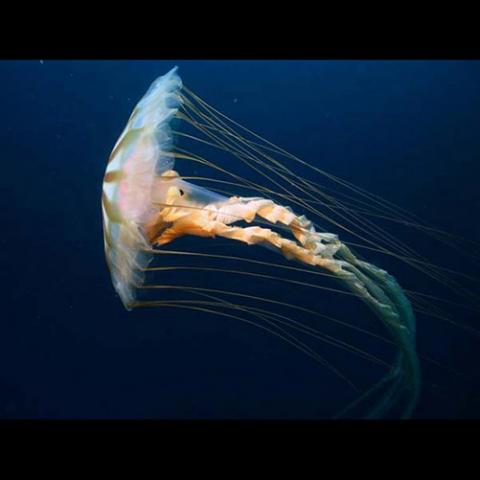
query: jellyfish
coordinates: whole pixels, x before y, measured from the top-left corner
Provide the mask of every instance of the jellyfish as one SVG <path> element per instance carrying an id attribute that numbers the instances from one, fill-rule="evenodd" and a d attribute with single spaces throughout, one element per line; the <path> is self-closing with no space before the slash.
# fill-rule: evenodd
<path id="1" fill-rule="evenodd" d="M 110 156 L 103 181 L 102 204 L 105 255 L 114 287 L 126 309 L 147 308 L 178 308 L 240 320 L 268 331 L 342 376 L 324 357 L 295 333 L 312 336 L 377 362 L 376 356 L 326 334 L 309 324 L 291 318 L 291 312 L 324 320 L 329 316 L 304 305 L 297 293 L 300 288 L 310 288 L 314 297 L 316 287 L 350 295 L 367 306 L 382 327 L 395 352 L 380 379 L 363 391 L 339 415 L 360 407 L 365 418 L 379 418 L 391 415 L 407 418 L 411 416 L 419 399 L 421 376 L 416 344 L 416 320 L 411 301 L 391 274 L 360 256 L 341 237 L 342 232 L 364 240 L 370 248 L 387 252 L 387 244 L 395 246 L 395 256 L 435 277 L 442 271 L 433 269 L 410 249 L 360 214 L 367 203 L 374 206 L 377 216 L 385 213 L 403 215 L 402 211 L 298 158 L 240 125 L 209 105 L 184 86 L 176 68 L 155 80 L 135 107 Z M 342 203 L 331 190 L 321 188 L 304 174 L 308 169 L 348 188 L 358 199 L 344 194 Z M 206 282 L 221 273 L 241 277 L 240 285 L 249 284 L 249 292 L 218 288 L 207 288 Z M 275 282 L 282 281 L 288 283 L 288 297 L 254 293 L 258 280 L 270 282 L 272 293 L 276 290 Z M 188 143 L 216 150 L 216 160 L 194 153 L 183 146 Z M 269 258 L 234 255 L 240 246 L 244 252 L 264 252 Z M 191 244 L 211 245 L 210 253 L 192 251 Z M 219 241 L 226 242 L 228 250 L 223 256 L 214 250 Z M 181 272 L 180 282 L 173 285 L 168 274 L 173 271 Z M 320 279 L 339 285 L 339 289 L 315 284 Z M 203 274 L 194 286 L 190 280 L 194 272 Z M 173 266 L 164 262 L 180 257 L 184 262 Z M 327 231 L 323 226 L 328 224 L 338 231 Z M 283 274 L 270 275 L 272 267 Z M 150 283 L 149 278 L 161 279 L 160 283 Z M 206 263 L 188 263 L 199 258 Z M 278 307 L 285 307 L 285 313 L 278 313 Z M 253 264 L 255 272 L 247 270 Z"/>

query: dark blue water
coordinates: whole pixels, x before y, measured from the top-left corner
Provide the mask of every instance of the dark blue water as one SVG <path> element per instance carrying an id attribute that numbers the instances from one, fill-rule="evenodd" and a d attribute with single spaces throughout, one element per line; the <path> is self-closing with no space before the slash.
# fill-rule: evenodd
<path id="1" fill-rule="evenodd" d="M 0 180 L 3 194 L 1 252 L 3 309 L 0 325 L 0 418 L 315 418 L 323 415 L 325 404 L 333 412 L 344 393 L 323 381 L 325 373 L 318 364 L 274 338 L 244 324 L 185 311 L 125 311 L 113 289 L 104 259 L 100 205 L 101 185 L 107 159 L 134 106 L 155 78 L 176 65 L 186 85 L 216 108 L 280 146 L 319 167 L 352 182 L 403 207 L 444 230 L 478 242 L 480 201 L 478 182 L 480 171 L 480 62 L 342 62 L 113 61 L 0 61 L 1 148 L 3 172 Z M 424 388 L 415 418 L 463 418 L 480 416 L 480 383 L 477 368 L 480 358 L 479 337 L 440 321 L 419 317 L 418 350 L 461 373 L 456 375 L 428 364 L 424 365 Z M 477 277 L 478 264 L 470 257 L 413 231 L 402 232 L 402 238 L 436 263 Z M 368 259 L 390 270 L 404 287 L 436 293 L 435 287 L 372 252 Z M 456 323 L 474 325 L 478 314 L 459 308 L 452 308 Z M 349 365 L 351 377 L 366 375 L 366 365 L 349 356 L 338 362 Z M 357 308 L 338 305 L 338 314 L 353 320 Z M 478 283 L 469 285 L 478 293 Z"/>

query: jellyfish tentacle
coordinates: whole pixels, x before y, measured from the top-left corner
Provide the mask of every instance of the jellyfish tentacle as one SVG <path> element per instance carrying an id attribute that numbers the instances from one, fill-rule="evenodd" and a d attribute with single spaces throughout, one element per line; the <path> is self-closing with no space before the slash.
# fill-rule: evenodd
<path id="1" fill-rule="evenodd" d="M 321 233 L 316 231 L 311 221 L 304 215 L 299 216 L 289 207 L 282 206 L 269 199 L 258 197 L 246 198 L 248 197 L 231 197 L 230 204 L 221 209 L 227 213 L 240 218 L 250 224 L 257 216 L 266 220 L 270 223 L 274 225 L 278 223 L 290 228 L 293 235 L 301 246 L 317 254 L 321 253 L 325 257 L 332 257 L 340 247 L 340 243 L 337 236 L 329 233 Z"/>
<path id="2" fill-rule="evenodd" d="M 403 391 L 407 390 L 407 397 L 401 416 L 409 416 L 417 401 L 420 382 L 419 366 L 415 348 L 415 318 L 410 303 L 395 279 L 385 271 L 359 259 L 333 234 L 317 232 L 311 222 L 304 216 L 296 215 L 293 210 L 261 197 L 240 197 L 234 196 L 218 202 L 203 204 L 195 196 L 195 187 L 189 185 L 191 195 L 188 199 L 177 185 L 168 188 L 164 207 L 158 213 L 157 224 L 166 226 L 152 243 L 162 246 L 184 235 L 204 237 L 222 237 L 252 245 L 262 245 L 275 249 L 287 259 L 328 270 L 350 290 L 357 295 L 368 305 L 387 328 L 399 349 L 394 365 L 384 384 L 389 386 L 369 412 L 373 416 L 383 414 L 400 401 Z M 273 225 L 281 224 L 289 228 L 295 240 L 288 239 L 269 228 L 257 226 L 238 226 L 232 224 L 241 221 L 251 224 L 257 218 L 261 218 Z"/>
<path id="3" fill-rule="evenodd" d="M 166 207 L 160 212 L 157 224 L 162 223 L 169 226 L 160 233 L 152 242 L 158 245 L 164 245 L 181 236 L 190 235 L 205 237 L 213 237 L 218 236 L 240 241 L 249 245 L 262 244 L 278 249 L 287 259 L 294 259 L 308 265 L 322 267 L 334 272 L 340 267 L 332 258 L 335 251 L 340 245 L 328 251 L 322 241 L 332 241 L 334 236 L 323 236 L 319 234 L 314 242 L 312 233 L 308 238 L 301 237 L 299 242 L 285 238 L 270 229 L 257 226 L 246 227 L 232 226 L 232 223 L 243 220 L 250 224 L 257 214 L 268 220 L 272 219 L 272 223 L 280 222 L 291 227 L 293 235 L 301 229 L 301 225 L 305 223 L 302 217 L 297 217 L 291 210 L 276 204 L 270 200 L 259 198 L 249 198 L 231 197 L 221 204 L 210 204 L 202 208 L 192 209 L 186 204 L 182 205 L 182 195 L 177 187 L 173 186 L 168 190 L 166 197 Z"/>
<path id="4" fill-rule="evenodd" d="M 312 223 L 304 216 L 299 216 L 290 208 L 278 204 L 269 199 L 258 197 L 231 197 L 226 204 L 222 205 L 216 218 L 224 223 L 229 224 L 242 219 L 248 223 L 252 223 L 257 216 L 266 220 L 273 225 L 280 224 L 288 227 L 298 243 L 285 240 L 282 244 L 286 254 L 293 254 L 294 258 L 310 265 L 319 265 L 328 267 L 328 262 L 323 261 L 319 262 L 319 255 L 323 259 L 332 258 L 341 245 L 336 235 L 317 232 Z M 299 254 L 298 259 L 294 252 Z M 273 239 L 278 240 L 274 234 Z M 337 268 L 332 265 L 333 270 Z"/>
<path id="5" fill-rule="evenodd" d="M 342 258 L 343 268 L 338 272 L 339 277 L 350 290 L 362 296 L 363 300 L 374 312 L 379 319 L 383 322 L 399 349 L 391 374 L 385 378 L 392 382 L 390 387 L 377 404 L 371 411 L 371 416 L 381 416 L 388 410 L 393 403 L 392 398 L 401 396 L 401 382 L 406 387 L 408 395 L 401 415 L 404 419 L 410 416 L 418 400 L 419 395 L 421 378 L 418 357 L 416 351 L 416 329 L 415 318 L 411 304 L 400 286 L 394 277 L 384 270 L 364 261 L 358 260 L 348 247 L 342 244 L 337 256 Z"/>

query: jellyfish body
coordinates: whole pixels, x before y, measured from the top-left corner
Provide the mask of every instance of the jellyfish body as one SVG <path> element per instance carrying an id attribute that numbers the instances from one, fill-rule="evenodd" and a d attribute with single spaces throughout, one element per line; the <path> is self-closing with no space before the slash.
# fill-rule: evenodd
<path id="1" fill-rule="evenodd" d="M 336 234 L 318 231 L 314 224 L 304 215 L 299 215 L 287 205 L 263 196 L 246 197 L 234 194 L 225 195 L 188 181 L 175 171 L 175 159 L 182 156 L 172 150 L 173 131 L 172 120 L 178 118 L 183 101 L 181 81 L 175 68 L 164 76 L 156 80 L 135 108 L 110 157 L 104 179 L 102 203 L 106 259 L 111 273 L 113 284 L 125 307 L 129 310 L 141 304 L 135 293 L 142 287 L 146 270 L 156 251 L 182 237 L 224 238 L 235 242 L 266 247 L 287 259 L 329 273 L 365 302 L 384 325 L 397 348 L 397 356 L 387 375 L 363 396 L 362 400 L 376 393 L 381 397 L 366 412 L 366 417 L 381 417 L 394 407 L 400 406 L 400 416 L 407 417 L 411 415 L 417 401 L 420 385 L 420 373 L 415 345 L 415 318 L 409 301 L 394 278 L 385 271 L 357 258 Z M 279 225 L 285 234 L 276 230 Z"/>
<path id="2" fill-rule="evenodd" d="M 148 246 L 142 231 L 142 225 L 149 221 L 156 211 L 152 204 L 151 196 L 156 175 L 172 167 L 174 158 L 168 154 L 171 147 L 170 123 L 177 110 L 179 100 L 178 91 L 181 86 L 181 81 L 173 69 L 170 73 L 156 80 L 135 108 L 122 134 L 118 140 L 110 156 L 103 183 L 102 202 L 105 254 L 115 288 L 127 309 L 131 308 L 135 297 L 134 288 L 142 283 L 143 275 L 141 271 L 148 263 L 149 256 L 140 252 Z"/>

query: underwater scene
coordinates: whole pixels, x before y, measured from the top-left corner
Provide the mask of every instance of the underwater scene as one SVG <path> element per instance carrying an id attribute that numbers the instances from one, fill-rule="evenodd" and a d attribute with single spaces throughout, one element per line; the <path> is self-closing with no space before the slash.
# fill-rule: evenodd
<path id="1" fill-rule="evenodd" d="M 37 60 L 0 61 L 4 206 L 1 259 L 4 306 L 0 328 L 0 419 L 476 419 L 480 417 L 480 225 L 480 161 L 480 61 L 294 60 Z"/>

